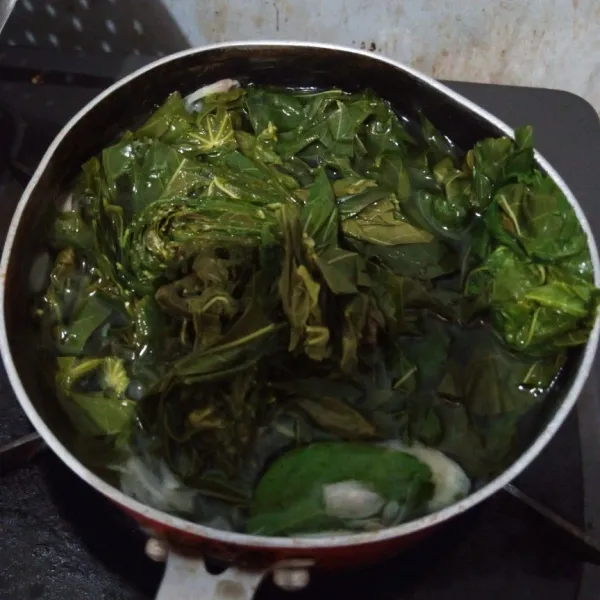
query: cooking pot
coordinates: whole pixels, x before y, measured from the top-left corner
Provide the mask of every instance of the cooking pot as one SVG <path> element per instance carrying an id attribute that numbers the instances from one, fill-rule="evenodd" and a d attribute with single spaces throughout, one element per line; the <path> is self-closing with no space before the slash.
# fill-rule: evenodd
<path id="1" fill-rule="evenodd" d="M 221 44 L 183 51 L 156 61 L 117 82 L 77 113 L 61 131 L 43 158 L 24 193 L 10 225 L 0 267 L 0 346 L 7 373 L 22 407 L 50 448 L 79 476 L 137 520 L 150 537 L 148 554 L 168 560 L 158 599 L 181 600 L 195 598 L 250 599 L 262 578 L 271 571 L 281 587 L 298 587 L 306 583 L 309 569 L 349 567 L 377 561 L 411 544 L 443 522 L 467 511 L 505 486 L 533 461 L 557 431 L 576 401 L 591 368 L 600 332 L 597 322 L 585 347 L 574 352 L 562 385 L 547 397 L 534 439 L 524 441 L 520 458 L 498 477 L 453 506 L 410 522 L 376 532 L 331 537 L 293 538 L 262 537 L 212 529 L 154 509 L 128 497 L 82 464 L 71 450 L 72 431 L 55 401 L 42 388 L 33 351 L 35 344 L 31 311 L 30 270 L 42 251 L 57 200 L 64 195 L 82 163 L 136 123 L 176 89 L 184 95 L 208 83 L 231 77 L 241 82 L 283 86 L 338 87 L 348 91 L 372 90 L 406 114 L 419 109 L 460 147 L 468 148 L 486 136 L 512 135 L 512 129 L 486 111 L 436 81 L 404 65 L 372 53 L 330 45 L 289 42 L 248 42 Z M 597 286 L 600 282 L 600 267 L 596 245 L 582 209 L 556 171 L 537 153 L 537 166 L 554 179 L 572 205 L 587 236 Z M 203 557 L 215 558 L 228 568 L 219 575 L 210 574 L 204 566 Z"/>

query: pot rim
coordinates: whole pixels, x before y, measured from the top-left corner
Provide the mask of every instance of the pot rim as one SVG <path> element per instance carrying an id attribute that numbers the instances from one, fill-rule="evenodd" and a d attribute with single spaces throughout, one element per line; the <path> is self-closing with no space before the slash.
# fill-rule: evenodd
<path id="1" fill-rule="evenodd" d="M 184 50 L 161 58 L 133 72 L 111 85 L 77 112 L 61 130 L 47 150 L 23 193 L 11 220 L 0 263 L 0 351 L 9 380 L 20 404 L 32 424 L 55 454 L 84 481 L 128 511 L 144 519 L 186 534 L 222 543 L 266 549 L 289 550 L 336 548 L 375 543 L 412 534 L 439 524 L 470 509 L 495 493 L 519 475 L 537 456 L 555 434 L 570 412 L 581 392 L 593 364 L 600 334 L 600 320 L 597 319 L 586 346 L 575 378 L 554 416 L 526 451 L 504 472 L 477 491 L 458 502 L 440 511 L 409 522 L 375 532 L 319 537 L 270 537 L 219 530 L 179 518 L 135 500 L 107 483 L 82 464 L 58 439 L 42 419 L 26 393 L 14 363 L 9 344 L 5 318 L 6 276 L 16 234 L 25 208 L 43 173 L 66 134 L 82 117 L 116 90 L 159 66 L 191 55 L 235 47 L 251 51 L 256 48 L 281 46 L 342 52 L 365 57 L 388 64 L 411 75 L 456 101 L 473 113 L 481 117 L 511 137 L 515 134 L 513 129 L 484 109 L 432 78 L 395 60 L 363 50 L 332 44 L 299 41 L 258 40 L 218 43 Z M 594 236 L 582 209 L 564 181 L 553 168 L 539 153 L 535 152 L 536 161 L 557 184 L 572 206 L 587 236 L 596 285 L 600 285 L 600 261 Z"/>

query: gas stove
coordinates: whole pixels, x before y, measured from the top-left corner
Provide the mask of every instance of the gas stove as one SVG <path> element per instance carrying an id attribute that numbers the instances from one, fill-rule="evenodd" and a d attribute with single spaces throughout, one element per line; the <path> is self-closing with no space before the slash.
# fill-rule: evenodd
<path id="1" fill-rule="evenodd" d="M 136 525 L 74 475 L 48 450 L 0 479 L 0 600 L 66 600 L 71 599 L 150 600 L 158 587 L 163 567 L 147 558 L 144 551 L 145 538 Z M 407 553 L 367 570 L 316 575 L 307 589 L 293 594 L 297 600 L 338 597 L 350 600 L 372 597 L 376 600 L 465 600 L 498 599 L 591 600 L 600 597 L 600 567 L 584 563 L 572 548 L 559 542 L 549 529 L 509 495 L 503 492 L 451 523 Z M 123 59 L 109 54 L 89 56 L 14 46 L 0 49 L 0 237 L 3 241 L 12 212 L 29 177 L 49 143 L 68 118 L 109 84 L 152 58 L 138 55 Z M 600 234 L 600 212 L 596 207 L 600 178 L 600 123 L 594 109 L 577 96 L 559 91 L 451 82 L 450 86 L 513 125 L 533 124 L 537 146 L 568 183 L 584 209 L 594 231 Z M 545 451 L 516 482 L 521 489 L 591 535 L 600 536 L 600 393 L 596 368 L 574 412 Z M 0 374 L 0 445 L 32 431 L 2 370 Z M 258 593 L 258 600 L 283 600 L 287 595 L 267 581 Z"/>

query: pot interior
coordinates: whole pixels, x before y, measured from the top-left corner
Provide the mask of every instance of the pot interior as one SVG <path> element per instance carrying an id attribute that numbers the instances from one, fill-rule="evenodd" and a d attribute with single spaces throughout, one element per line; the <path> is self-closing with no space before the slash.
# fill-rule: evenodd
<path id="1" fill-rule="evenodd" d="M 5 317 L 10 350 L 22 383 L 33 405 L 61 442 L 81 460 L 87 462 L 73 447 L 73 432 L 49 389 L 45 388 L 39 376 L 39 367 L 33 359 L 35 345 L 28 274 L 34 258 L 44 247 L 48 224 L 55 209 L 55 202 L 68 187 L 83 162 L 114 140 L 121 132 L 133 126 L 176 89 L 184 95 L 203 85 L 225 78 L 237 79 L 242 83 L 284 86 L 325 88 L 338 87 L 348 91 L 359 91 L 368 88 L 389 101 L 402 113 L 415 115 L 419 109 L 445 134 L 465 149 L 484 137 L 503 134 L 500 129 L 453 98 L 412 74 L 374 57 L 334 48 L 308 47 L 282 44 L 221 47 L 194 52 L 162 61 L 117 87 L 73 122 L 40 168 L 17 227 L 6 274 Z M 520 446 L 523 451 L 547 424 L 561 403 L 565 393 L 577 374 L 582 350 L 574 351 L 560 383 L 550 394 L 540 410 L 524 423 Z"/>

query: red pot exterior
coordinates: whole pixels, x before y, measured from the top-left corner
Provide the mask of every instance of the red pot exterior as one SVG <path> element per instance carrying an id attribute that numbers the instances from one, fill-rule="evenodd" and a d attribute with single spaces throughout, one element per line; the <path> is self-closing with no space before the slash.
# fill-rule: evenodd
<path id="1" fill-rule="evenodd" d="M 265 568 L 278 562 L 291 559 L 307 559 L 315 561 L 315 568 L 325 570 L 343 569 L 367 566 L 391 557 L 408 548 L 434 532 L 438 527 L 423 529 L 411 534 L 384 540 L 376 540 L 358 545 L 350 545 L 328 548 L 290 548 L 258 547 L 230 544 L 202 537 L 184 530 L 173 528 L 147 518 L 124 507 L 120 507 L 128 514 L 133 517 L 146 532 L 153 537 L 166 541 L 181 554 L 208 556 L 238 565 L 260 568 Z"/>

